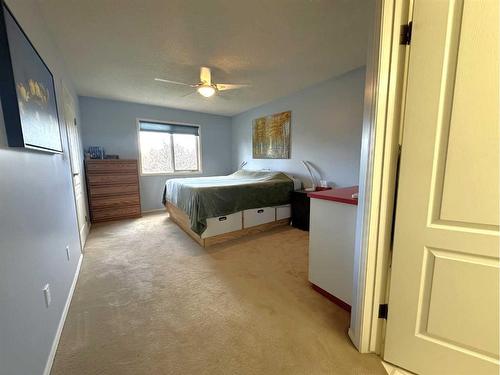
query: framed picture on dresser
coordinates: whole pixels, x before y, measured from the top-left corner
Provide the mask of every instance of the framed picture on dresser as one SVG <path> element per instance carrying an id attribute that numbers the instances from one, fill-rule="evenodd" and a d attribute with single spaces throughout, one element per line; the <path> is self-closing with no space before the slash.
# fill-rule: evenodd
<path id="1" fill-rule="evenodd" d="M 0 95 L 7 138 L 9 147 L 21 147 L 54 153 L 62 153 L 62 148 L 55 88 L 53 75 L 3 0 L 0 0 Z"/>

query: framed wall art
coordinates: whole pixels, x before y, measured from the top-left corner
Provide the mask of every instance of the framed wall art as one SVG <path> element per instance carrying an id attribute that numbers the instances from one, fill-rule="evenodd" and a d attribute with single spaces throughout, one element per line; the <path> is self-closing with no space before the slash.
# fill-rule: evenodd
<path id="1" fill-rule="evenodd" d="M 291 111 L 284 112 L 258 118 L 253 121 L 252 149 L 254 159 L 290 159 L 290 139 L 291 117 Z"/>
<path id="2" fill-rule="evenodd" d="M 3 0 L 0 0 L 0 98 L 2 103 L 4 122 L 9 147 L 22 147 L 54 153 L 61 153 L 62 149 L 55 89 L 53 75 L 24 32 Z"/>

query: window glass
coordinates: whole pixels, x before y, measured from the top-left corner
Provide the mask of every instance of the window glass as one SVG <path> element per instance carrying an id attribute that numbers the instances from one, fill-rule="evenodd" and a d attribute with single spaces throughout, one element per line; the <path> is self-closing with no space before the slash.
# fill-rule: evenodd
<path id="1" fill-rule="evenodd" d="M 188 171 L 198 171 L 198 137 L 194 135 L 188 134 L 173 134 L 174 156 L 175 170 Z"/>
<path id="2" fill-rule="evenodd" d="M 199 130 L 197 126 L 191 125 L 183 125 L 145 121 L 140 121 L 139 126 L 139 143 L 141 159 L 141 173 L 146 174 L 170 174 L 180 172 L 195 172 L 200 171 L 199 158 Z"/>
<path id="3" fill-rule="evenodd" d="M 141 161 L 142 173 L 174 173 L 171 146 L 172 148 L 171 135 L 168 133 L 145 131 L 141 131 L 140 134 Z"/>

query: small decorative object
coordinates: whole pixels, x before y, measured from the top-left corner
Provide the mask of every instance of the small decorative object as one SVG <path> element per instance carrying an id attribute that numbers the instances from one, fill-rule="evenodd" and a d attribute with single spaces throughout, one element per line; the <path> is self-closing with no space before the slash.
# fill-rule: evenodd
<path id="1" fill-rule="evenodd" d="M 291 111 L 287 111 L 255 119 L 253 122 L 253 159 L 290 159 L 290 138 L 291 116 Z"/>
<path id="2" fill-rule="evenodd" d="M 119 159 L 119 155 L 111 154 L 107 155 L 109 154 L 105 155 L 105 159 Z"/>
<path id="3" fill-rule="evenodd" d="M 308 162 L 303 160 L 302 162 L 303 164 L 306 168 L 310 176 L 311 184 L 312 182 L 312 187 L 303 189 L 306 191 L 316 191 L 316 184 L 315 179 L 311 170 Z"/>
<path id="4" fill-rule="evenodd" d="M 23 147 L 55 153 L 61 153 L 62 149 L 54 82 L 52 74 L 4 2 L 0 0 L 0 94 L 8 144 L 11 147 Z"/>
<path id="5" fill-rule="evenodd" d="M 102 147 L 98 146 L 91 146 L 88 148 L 88 152 L 90 155 L 90 159 L 104 159 L 105 155 L 104 150 Z"/>

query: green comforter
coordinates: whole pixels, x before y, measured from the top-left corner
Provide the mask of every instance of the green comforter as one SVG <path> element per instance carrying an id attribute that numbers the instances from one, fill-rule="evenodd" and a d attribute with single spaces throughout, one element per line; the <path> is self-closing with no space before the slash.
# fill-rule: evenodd
<path id="1" fill-rule="evenodd" d="M 247 209 L 282 205 L 290 203 L 290 197 L 293 190 L 293 181 L 283 173 L 277 172 L 263 172 L 240 170 L 228 176 L 171 179 L 166 182 L 163 197 L 163 205 L 168 201 L 184 211 L 190 219 L 192 230 L 200 236 L 207 227 L 206 219 L 230 214 Z"/>

